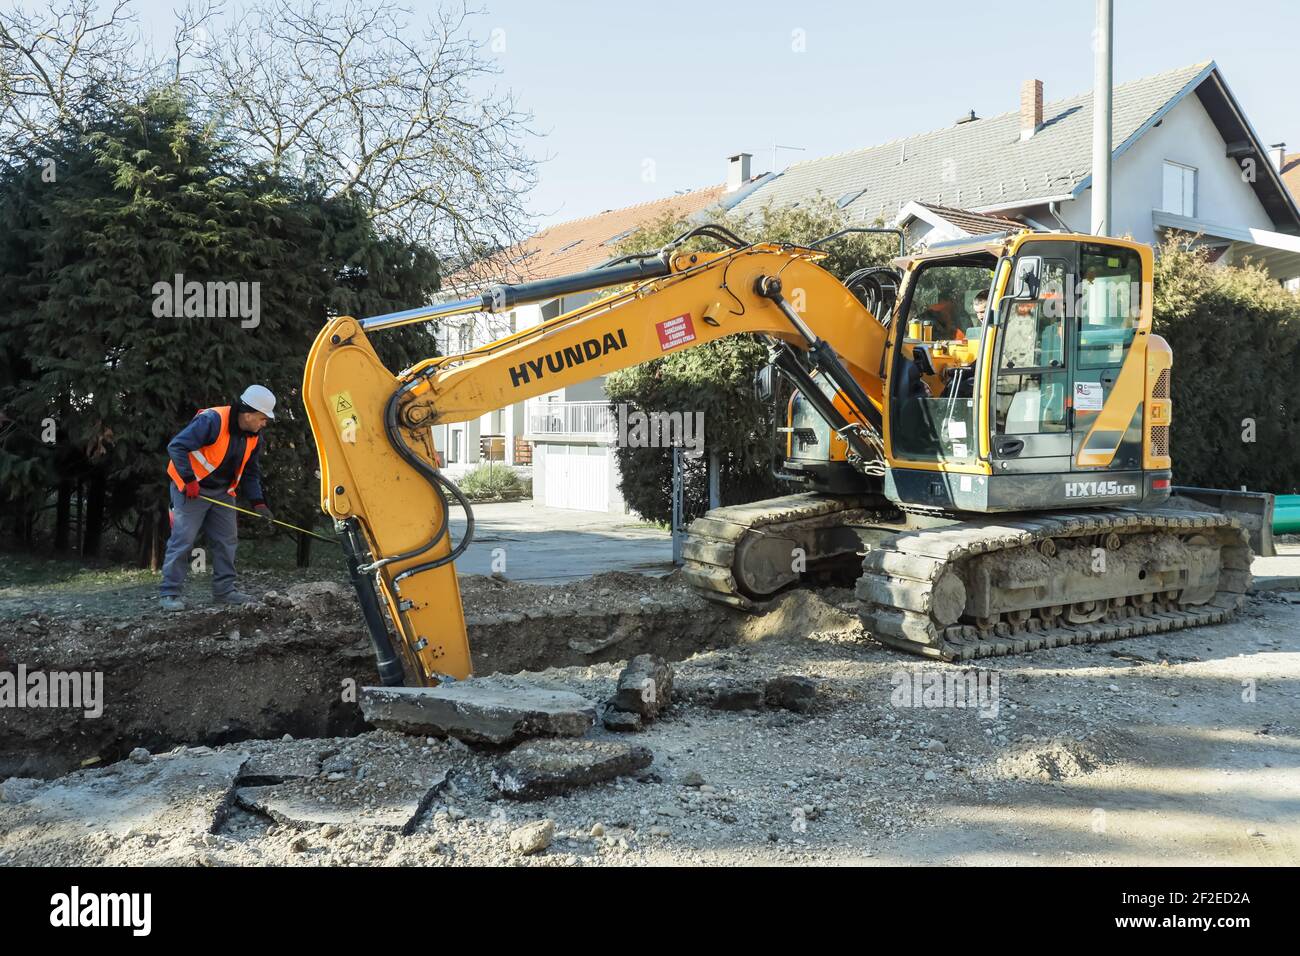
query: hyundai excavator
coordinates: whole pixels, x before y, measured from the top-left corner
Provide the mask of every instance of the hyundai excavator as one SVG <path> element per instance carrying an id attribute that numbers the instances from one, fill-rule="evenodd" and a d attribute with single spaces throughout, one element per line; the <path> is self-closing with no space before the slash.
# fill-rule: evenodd
<path id="1" fill-rule="evenodd" d="M 765 397 L 787 391 L 778 471 L 799 493 L 710 511 L 689 525 L 683 575 L 706 598 L 747 609 L 820 574 L 850 573 L 866 631 L 896 649 L 951 662 L 1221 622 L 1240 606 L 1250 582 L 1251 547 L 1237 520 L 1220 512 L 1170 508 L 1171 349 L 1152 329 L 1152 249 L 1129 240 L 1029 230 L 938 245 L 841 281 L 818 265 L 832 236 L 807 246 L 742 240 L 720 226 L 700 226 L 656 251 L 622 257 L 600 268 L 551 279 L 499 285 L 462 300 L 368 318 L 336 317 L 321 330 L 307 361 L 302 395 L 319 452 L 322 508 L 335 521 L 385 684 L 431 685 L 472 675 L 472 663 L 454 564 L 474 536 L 472 505 L 439 466 L 431 426 L 468 420 L 494 409 L 731 335 L 756 335 L 769 345 L 771 361 L 755 383 Z M 579 307 L 461 354 L 429 358 L 395 374 L 377 357 L 370 338 L 394 327 L 470 313 L 505 313 L 526 303 L 582 296 Z M 453 542 L 448 513 L 453 499 L 465 510 L 466 530 Z M 723 251 L 690 251 L 688 239 L 711 238 Z"/>

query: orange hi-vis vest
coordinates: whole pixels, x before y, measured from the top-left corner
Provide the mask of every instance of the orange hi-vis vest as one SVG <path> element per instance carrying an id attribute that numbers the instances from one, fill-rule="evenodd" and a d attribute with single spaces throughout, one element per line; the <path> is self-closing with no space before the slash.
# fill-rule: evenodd
<path id="1" fill-rule="evenodd" d="M 229 425 L 232 406 L 220 406 L 200 410 L 196 415 L 203 414 L 209 411 L 215 411 L 220 417 L 220 428 L 218 437 L 210 444 L 188 454 L 190 463 L 197 480 L 201 480 L 216 470 L 224 459 L 230 442 Z M 234 479 L 227 492 L 230 496 L 234 497 L 244 469 L 259 441 L 258 435 L 249 435 L 246 440 L 243 457 L 236 472 Z M 169 462 L 167 471 L 179 490 L 184 491 L 186 482 L 182 478 L 174 462 Z"/>

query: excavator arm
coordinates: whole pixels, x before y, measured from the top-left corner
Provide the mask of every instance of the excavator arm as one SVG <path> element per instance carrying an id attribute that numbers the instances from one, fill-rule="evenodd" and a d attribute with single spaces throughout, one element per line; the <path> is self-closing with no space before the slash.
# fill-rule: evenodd
<path id="1" fill-rule="evenodd" d="M 482 295 L 449 304 L 365 319 L 340 316 L 327 324 L 312 347 L 305 370 L 303 398 L 319 451 L 322 507 L 337 523 L 385 684 L 432 683 L 469 677 L 473 668 L 454 565 L 473 533 L 470 505 L 438 466 L 430 426 L 468 420 L 497 408 L 730 335 L 752 333 L 766 336 L 775 348 L 777 365 L 822 406 L 818 409 L 850 445 L 850 460 L 863 470 L 879 474 L 883 467 L 880 439 L 883 402 L 880 372 L 887 335 L 883 326 L 839 280 L 815 264 L 824 254 L 813 249 L 771 244 L 739 245 L 722 253 L 672 251 L 558 279 L 494 287 Z M 617 290 L 582 307 L 463 354 L 428 359 L 396 375 L 382 364 L 367 337 L 385 328 L 475 312 L 503 312 L 526 303 L 603 289 Z M 449 498 L 459 498 L 468 520 L 465 534 L 454 544 L 449 531 Z M 843 398 L 834 404 L 810 380 L 812 369 L 828 377 Z"/>

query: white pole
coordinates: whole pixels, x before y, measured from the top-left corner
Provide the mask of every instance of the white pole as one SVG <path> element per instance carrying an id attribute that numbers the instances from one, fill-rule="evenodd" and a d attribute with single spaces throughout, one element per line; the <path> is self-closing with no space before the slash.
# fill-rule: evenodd
<path id="1" fill-rule="evenodd" d="M 683 554 L 684 536 L 685 488 L 682 457 L 682 446 L 674 445 L 672 449 L 672 495 L 671 522 L 673 563 L 678 567 L 684 563 Z"/>
<path id="2" fill-rule="evenodd" d="M 1109 235 L 1112 227 L 1111 181 L 1112 157 L 1113 0 L 1096 0 L 1096 27 L 1094 39 L 1095 60 L 1094 69 L 1094 115 L 1092 177 L 1091 230 L 1094 235 Z"/>

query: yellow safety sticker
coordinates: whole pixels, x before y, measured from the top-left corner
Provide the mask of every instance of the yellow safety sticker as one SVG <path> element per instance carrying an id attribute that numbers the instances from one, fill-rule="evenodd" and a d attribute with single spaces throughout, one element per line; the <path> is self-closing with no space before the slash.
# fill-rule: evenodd
<path id="1" fill-rule="evenodd" d="M 350 391 L 342 391 L 332 395 L 330 399 L 332 408 L 339 425 L 342 441 L 347 442 L 355 442 L 360 425 L 359 417 L 353 403 Z"/>

